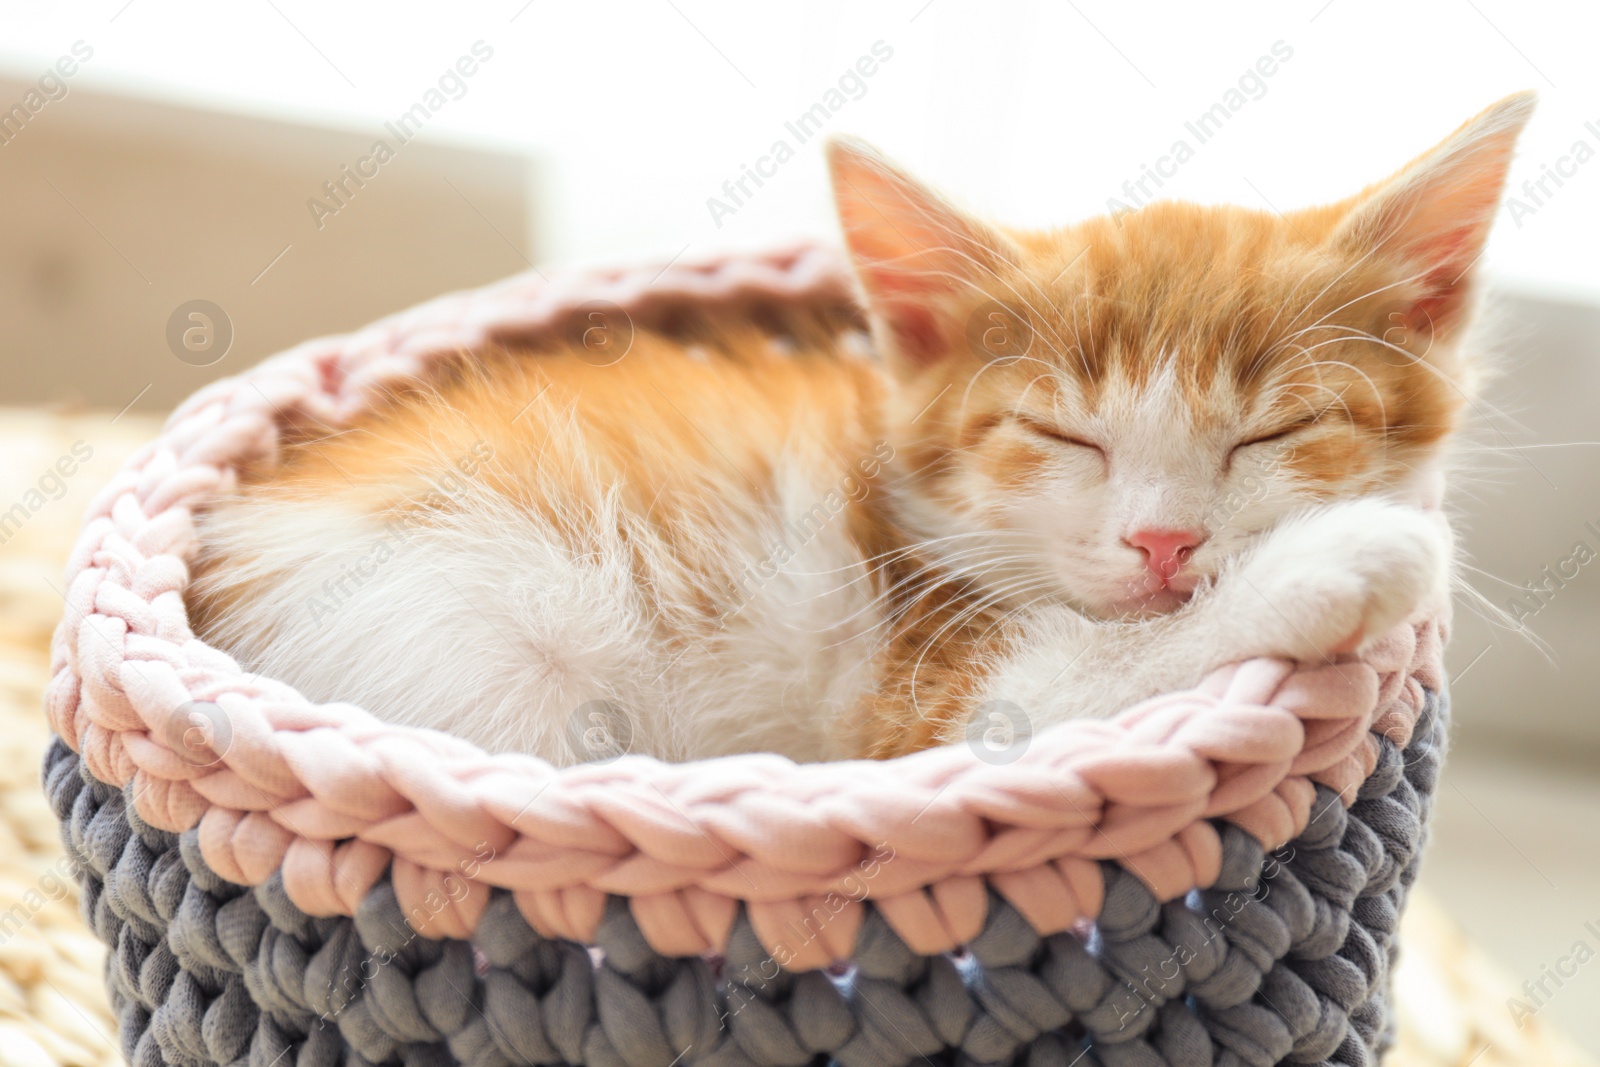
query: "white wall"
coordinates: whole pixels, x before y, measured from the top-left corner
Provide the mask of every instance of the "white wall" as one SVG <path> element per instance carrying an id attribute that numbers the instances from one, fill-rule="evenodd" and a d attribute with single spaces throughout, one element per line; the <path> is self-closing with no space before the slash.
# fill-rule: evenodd
<path id="1" fill-rule="evenodd" d="M 1280 39 L 1294 54 L 1163 190 L 1177 196 L 1289 207 L 1341 195 L 1391 170 L 1501 94 L 1532 86 L 1545 95 L 1513 180 L 1518 187 L 1584 140 L 1600 152 L 1600 79 L 1593 61 L 1600 11 L 1594 4 L 1443 0 L 1399 4 L 1360 0 L 1228 4 L 921 0 L 763 4 L 722 0 L 622 0 L 572 5 L 543 0 L 445 5 L 295 0 L 221 5 L 141 0 L 53 6 L 42 1 L 0 8 L 0 69 L 27 77 L 82 38 L 97 50 L 75 83 L 373 130 L 415 102 L 474 40 L 484 40 L 495 56 L 430 125 L 428 134 L 537 151 L 552 165 L 542 189 L 543 250 L 550 259 L 591 259 L 765 243 L 784 235 L 828 232 L 829 217 L 814 140 L 723 226 L 714 225 L 705 200 L 784 135 L 783 122 L 811 106 L 879 39 L 894 55 L 829 122 L 832 129 L 863 134 L 972 205 L 1017 222 L 1065 221 L 1097 210 L 1142 170 Z M 1585 165 L 1535 214 L 1500 227 L 1488 261 L 1496 273 L 1527 284 L 1600 293 L 1600 158 Z"/>

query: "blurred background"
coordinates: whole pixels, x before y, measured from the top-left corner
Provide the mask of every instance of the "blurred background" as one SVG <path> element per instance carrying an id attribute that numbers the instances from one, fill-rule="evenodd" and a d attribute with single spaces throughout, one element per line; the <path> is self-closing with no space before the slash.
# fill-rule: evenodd
<path id="1" fill-rule="evenodd" d="M 111 0 L 71 4 L 8 2 L 0 12 L 0 415 L 7 418 L 3 511 L 59 457 L 30 430 L 40 412 L 66 413 L 107 427 L 52 508 L 66 530 L 123 453 L 112 442 L 205 383 L 313 335 L 344 331 L 443 291 L 477 285 L 540 264 L 681 258 L 834 234 L 818 146 L 824 132 L 860 134 L 968 205 L 1014 224 L 1061 222 L 1162 196 L 1285 210 L 1343 196 L 1391 172 L 1499 96 L 1526 87 L 1541 93 L 1483 269 L 1493 285 L 1484 335 L 1501 372 L 1477 408 L 1455 495 L 1478 597 L 1523 618 L 1528 634 L 1488 622 L 1470 595 L 1459 601 L 1452 659 L 1457 738 L 1424 882 L 1516 981 L 1535 980 L 1583 940 L 1600 951 L 1600 574 L 1600 144 L 1600 8 L 1591 5 L 1475 0 L 1399 4 L 1349 0 L 1204 5 L 907 0 L 756 5 L 710 0 L 562 4 L 541 0 L 405 6 L 367 2 Z M 1600 965 L 1548 986 L 1538 1012 L 1600 1053 Z M 1169 162 L 1180 140 L 1193 157 Z"/>

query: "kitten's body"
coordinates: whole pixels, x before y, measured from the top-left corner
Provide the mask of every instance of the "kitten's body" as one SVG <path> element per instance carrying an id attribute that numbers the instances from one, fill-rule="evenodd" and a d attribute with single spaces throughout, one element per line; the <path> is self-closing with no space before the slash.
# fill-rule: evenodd
<path id="1" fill-rule="evenodd" d="M 446 729 L 496 749 L 531 751 L 568 761 L 573 731 L 603 725 L 631 749 L 677 758 L 770 749 L 810 760 L 837 754 L 826 734 L 871 685 L 872 646 L 885 618 L 867 560 L 890 545 L 876 483 L 888 451 L 876 426 L 882 383 L 874 367 L 824 348 L 788 353 L 747 333 L 712 351 L 640 333 L 621 372 L 559 350 L 496 358 L 465 378 L 368 420 L 345 435 L 300 448 L 273 481 L 208 519 L 208 540 L 229 558 L 207 569 L 202 604 L 225 589 L 233 603 L 212 612 L 214 635 L 251 665 L 320 698 L 352 701 L 395 721 Z M 628 722 L 590 723 L 593 701 L 608 701 Z"/>
<path id="2" fill-rule="evenodd" d="M 747 331 L 717 334 L 697 347 L 643 332 L 620 363 L 595 367 L 582 347 L 487 355 L 480 370 L 399 400 L 341 436 L 293 449 L 283 468 L 208 514 L 197 596 L 199 631 L 250 667 L 294 684 L 312 698 L 352 700 L 385 717 L 564 762 L 626 748 L 676 759 L 764 749 L 803 759 L 895 754 L 955 738 L 997 706 L 1016 730 L 1114 710 L 1253 654 L 1315 659 L 1357 645 L 1443 596 L 1450 534 L 1428 501 L 1473 370 L 1458 348 L 1470 300 L 1466 285 L 1528 101 L 1514 99 L 1486 113 L 1394 180 L 1337 206 L 1289 216 L 1168 204 L 1047 234 L 1002 233 L 965 217 L 862 150 L 835 150 L 835 184 L 882 360 L 857 359 L 837 337 L 777 346 Z M 987 349 L 991 325 L 1023 333 Z"/>

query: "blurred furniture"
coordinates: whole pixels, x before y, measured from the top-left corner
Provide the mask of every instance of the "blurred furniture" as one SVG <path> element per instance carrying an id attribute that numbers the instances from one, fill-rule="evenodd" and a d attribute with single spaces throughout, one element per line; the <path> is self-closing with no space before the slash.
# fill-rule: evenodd
<path id="1" fill-rule="evenodd" d="M 402 140 L 390 123 L 359 130 L 318 127 L 103 94 L 74 84 L 68 96 L 50 105 L 1 146 L 0 196 L 8 206 L 0 219 L 0 310 L 4 403 L 74 400 L 116 411 L 132 403 L 137 410 L 164 412 L 208 380 L 238 371 L 307 337 L 347 330 L 441 292 L 474 286 L 532 265 L 532 172 L 525 155 L 456 146 L 436 138 Z M 225 351 L 178 354 L 169 338 L 169 324 L 178 308 L 200 299 L 219 307 L 232 338 Z M 0 100 L 18 100 L 31 86 L 0 77 Z M 380 165 L 374 147 L 381 140 L 394 154 Z"/>
<path id="2" fill-rule="evenodd" d="M 1452 499 L 1461 512 L 1457 526 L 1475 569 L 1463 575 L 1497 610 L 1519 617 L 1526 633 L 1509 628 L 1510 617 L 1489 618 L 1459 600 L 1450 658 L 1452 678 L 1471 678 L 1452 693 L 1458 741 L 1468 747 L 1564 764 L 1592 775 L 1600 762 L 1600 717 L 1592 713 L 1592 694 L 1600 690 L 1600 658 L 1593 655 L 1594 620 L 1600 616 L 1600 373 L 1600 305 L 1514 290 L 1493 293 L 1481 324 L 1491 369 L 1490 380 L 1469 414 L 1468 441 L 1460 450 Z"/>

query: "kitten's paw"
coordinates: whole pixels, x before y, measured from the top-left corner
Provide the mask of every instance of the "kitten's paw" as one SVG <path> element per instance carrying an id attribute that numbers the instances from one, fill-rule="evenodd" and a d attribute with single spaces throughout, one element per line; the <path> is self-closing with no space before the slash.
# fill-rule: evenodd
<path id="1" fill-rule="evenodd" d="M 1322 660 L 1340 652 L 1356 651 L 1416 613 L 1446 587 L 1451 542 L 1442 518 L 1405 506 L 1372 499 L 1333 505 L 1290 520 L 1269 534 L 1234 577 L 1244 583 L 1239 600 L 1273 653 L 1304 661 Z"/>

